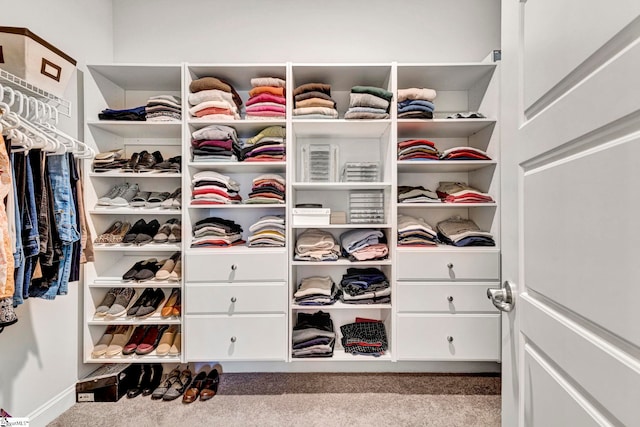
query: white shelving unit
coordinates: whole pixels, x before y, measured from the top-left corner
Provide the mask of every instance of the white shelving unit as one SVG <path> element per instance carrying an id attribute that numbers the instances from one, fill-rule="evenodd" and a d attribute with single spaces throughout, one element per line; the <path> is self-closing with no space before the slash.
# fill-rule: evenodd
<path id="1" fill-rule="evenodd" d="M 435 229 L 437 223 L 455 215 L 473 220 L 482 230 L 491 232 L 496 242 L 496 247 L 457 247 L 439 244 L 435 247 L 396 247 L 396 311 L 397 315 L 396 348 L 398 361 L 500 361 L 500 315 L 486 298 L 486 287 L 499 287 L 500 240 L 499 137 L 496 127 L 498 111 L 498 65 L 494 63 L 464 64 L 397 64 L 398 89 L 418 87 L 436 89 L 434 119 L 397 119 L 397 142 L 412 139 L 427 139 L 433 142 L 440 151 L 457 146 L 469 146 L 485 150 L 492 160 L 426 161 L 395 161 L 396 179 L 397 185 L 420 185 L 435 191 L 440 181 L 464 182 L 492 196 L 495 203 L 396 203 L 397 215 L 404 214 L 422 218 Z M 479 111 L 487 119 L 446 119 L 449 113 Z"/>
<path id="2" fill-rule="evenodd" d="M 118 64 L 114 65 L 90 65 L 87 85 L 86 116 L 86 128 L 87 142 L 93 144 L 98 153 L 119 148 L 124 149 L 124 157 L 129 158 L 132 154 L 143 150 L 160 151 L 165 159 L 182 154 L 182 123 L 109 121 L 98 120 L 98 113 L 105 108 L 122 109 L 145 105 L 149 96 L 167 94 L 182 97 L 182 65 L 156 65 Z M 146 287 L 161 288 L 167 299 L 175 288 L 182 288 L 182 281 L 174 282 L 152 280 L 144 282 L 123 282 L 122 275 L 138 261 L 151 258 L 162 260 L 170 257 L 173 252 L 182 252 L 182 243 L 170 244 L 157 244 L 151 243 L 143 246 L 95 244 L 96 261 L 85 265 L 83 355 L 85 363 L 126 363 L 179 362 L 183 360 L 182 356 L 156 356 L 155 352 L 142 356 L 92 357 L 92 350 L 109 325 L 130 325 L 132 330 L 139 325 L 182 325 L 182 317 L 161 318 L 157 313 L 145 319 L 124 316 L 113 319 L 98 318 L 94 316 L 95 310 L 110 288 L 131 287 L 137 291 L 131 301 L 132 305 Z M 90 229 L 94 238 L 100 235 L 116 220 L 127 221 L 133 225 L 138 219 L 150 220 L 157 219 L 161 225 L 171 218 L 182 220 L 182 211 L 175 209 L 119 207 L 105 207 L 97 205 L 97 200 L 109 191 L 112 186 L 122 183 L 137 183 L 141 190 L 172 192 L 181 185 L 182 173 L 150 172 L 143 173 L 111 171 L 87 173 L 85 179 L 85 198 L 90 219 Z M 85 169 L 91 171 L 91 162 L 86 162 Z"/>

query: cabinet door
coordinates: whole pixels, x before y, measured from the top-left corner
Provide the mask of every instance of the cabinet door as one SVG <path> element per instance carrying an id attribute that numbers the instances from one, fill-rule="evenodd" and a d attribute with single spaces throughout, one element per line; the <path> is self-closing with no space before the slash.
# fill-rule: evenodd
<path id="1" fill-rule="evenodd" d="M 276 315 L 248 315 L 226 316 L 185 316 L 185 353 L 187 361 L 246 361 L 250 360 L 261 361 L 273 360 L 284 361 L 286 357 L 287 322 L 284 314 Z"/>

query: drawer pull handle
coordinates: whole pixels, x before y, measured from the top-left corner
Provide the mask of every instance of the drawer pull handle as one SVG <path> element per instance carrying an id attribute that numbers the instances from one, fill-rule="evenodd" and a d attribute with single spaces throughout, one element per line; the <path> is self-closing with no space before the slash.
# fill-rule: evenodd
<path id="1" fill-rule="evenodd" d="M 450 270 L 451 269 L 454 267 L 453 263 L 448 263 L 447 266 Z"/>
<path id="2" fill-rule="evenodd" d="M 447 336 L 447 340 L 449 343 L 453 342 L 454 338 L 451 336 Z"/>
<path id="3" fill-rule="evenodd" d="M 232 266 L 231 264 L 231 270 L 235 271 L 236 269 L 237 271 L 237 265 L 233 264 Z"/>
<path id="4" fill-rule="evenodd" d="M 237 338 L 234 336 L 233 335 L 230 339 L 231 342 L 234 343 L 236 342 Z"/>
<path id="5" fill-rule="evenodd" d="M 449 302 L 453 302 L 454 299 L 453 296 L 448 296 L 447 299 Z"/>
<path id="6" fill-rule="evenodd" d="M 234 303 L 237 301 L 236 297 L 231 297 L 231 302 Z"/>

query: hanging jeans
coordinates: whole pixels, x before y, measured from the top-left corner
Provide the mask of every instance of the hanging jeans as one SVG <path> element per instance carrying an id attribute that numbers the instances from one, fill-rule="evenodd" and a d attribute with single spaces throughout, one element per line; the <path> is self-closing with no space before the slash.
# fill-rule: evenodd
<path id="1" fill-rule="evenodd" d="M 15 233 L 16 249 L 13 254 L 14 260 L 14 282 L 15 286 L 13 298 L 13 306 L 16 307 L 18 305 L 23 303 L 23 297 L 22 297 L 24 281 L 24 269 L 25 265 L 22 238 L 21 211 L 21 206 L 18 194 L 18 183 L 16 171 L 20 174 L 20 169 L 16 167 L 16 157 L 12 152 L 11 157 L 14 192 L 14 202 L 15 208 L 14 212 L 15 218 Z"/>
<path id="2" fill-rule="evenodd" d="M 80 239 L 80 234 L 77 227 L 76 212 L 75 206 L 71 190 L 69 165 L 67 155 L 52 155 L 47 158 L 49 175 L 53 197 L 53 204 L 55 223 L 62 246 L 62 258 L 59 264 L 57 277 L 51 282 L 49 288 L 42 298 L 47 299 L 54 299 L 56 295 L 66 295 L 68 292 L 68 287 L 69 277 L 73 260 L 73 243 Z"/>
<path id="3" fill-rule="evenodd" d="M 29 156 L 24 157 L 21 153 L 15 155 L 18 163 L 22 155 L 24 159 L 24 190 L 23 194 L 24 198 L 24 202 L 22 210 L 22 243 L 24 255 L 24 265 L 22 279 L 22 298 L 25 299 L 29 297 L 29 288 L 33 274 L 35 264 L 37 260 L 40 249 L 40 238 L 38 222 L 38 214 L 36 202 L 36 197 L 34 185 L 34 178 L 30 161 Z"/>

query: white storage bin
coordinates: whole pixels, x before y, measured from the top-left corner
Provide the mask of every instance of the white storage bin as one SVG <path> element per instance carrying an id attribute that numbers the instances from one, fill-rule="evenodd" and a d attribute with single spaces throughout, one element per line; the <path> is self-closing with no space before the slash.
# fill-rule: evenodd
<path id="1" fill-rule="evenodd" d="M 329 225 L 331 212 L 330 208 L 292 208 L 293 220 L 293 225 Z"/>
<path id="2" fill-rule="evenodd" d="M 29 83 L 58 97 L 62 97 L 76 67 L 76 61 L 65 53 L 25 28 L 0 26 L 0 68 L 25 80 Z"/>

